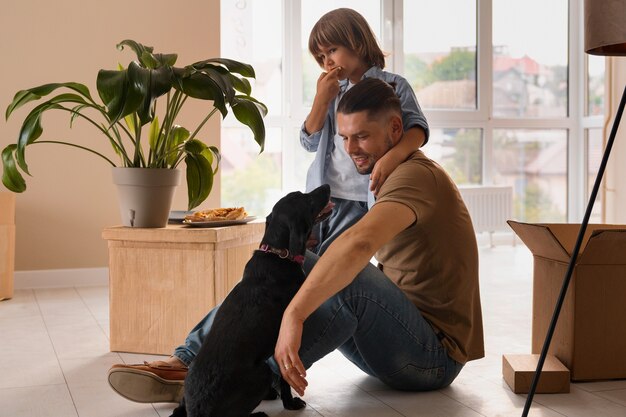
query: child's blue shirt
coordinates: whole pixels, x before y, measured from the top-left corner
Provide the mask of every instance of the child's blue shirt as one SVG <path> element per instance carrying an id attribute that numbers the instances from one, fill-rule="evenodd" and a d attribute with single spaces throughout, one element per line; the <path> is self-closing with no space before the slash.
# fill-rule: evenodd
<path id="1" fill-rule="evenodd" d="M 306 191 L 309 192 L 321 185 L 329 182 L 327 175 L 330 162 L 335 146 L 335 136 L 337 132 L 335 111 L 337 97 L 330 103 L 323 127 L 317 132 L 308 135 L 303 122 L 300 134 L 301 145 L 309 152 L 316 152 L 315 158 L 308 170 L 306 184 Z M 427 142 L 429 137 L 429 128 L 425 117 L 420 107 L 414 92 L 406 79 L 398 75 L 384 71 L 378 67 L 373 66 L 361 78 L 377 78 L 389 83 L 394 83 L 396 93 L 400 100 L 402 109 L 402 120 L 405 131 L 414 127 L 420 127 L 424 130 Z M 338 97 L 341 97 L 348 87 L 348 79 L 340 81 L 340 90 Z M 354 175 L 359 175 L 355 168 Z"/>

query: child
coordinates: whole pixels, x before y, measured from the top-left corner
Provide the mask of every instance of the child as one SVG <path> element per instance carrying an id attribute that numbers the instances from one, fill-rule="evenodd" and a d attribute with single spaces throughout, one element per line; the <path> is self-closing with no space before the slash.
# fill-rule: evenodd
<path id="1" fill-rule="evenodd" d="M 309 50 L 323 70 L 317 82 L 317 89 L 311 110 L 302 127 L 300 139 L 302 145 L 308 152 L 316 152 L 315 159 L 308 171 L 306 189 L 309 191 L 325 183 L 331 185 L 331 198 L 335 205 L 332 216 L 320 225 L 315 232 L 318 244 L 313 250 L 321 255 L 336 237 L 359 220 L 367 212 L 368 189 L 375 195 L 391 172 L 427 141 L 429 133 L 428 125 L 413 91 L 407 81 L 401 76 L 383 71 L 385 64 L 383 52 L 378 45 L 372 30 L 362 15 L 352 9 L 340 8 L 327 13 L 314 25 L 309 38 Z M 363 78 L 378 78 L 392 85 L 401 101 L 405 133 L 401 141 L 376 164 L 370 176 L 358 174 L 350 157 L 344 150 L 342 137 L 337 134 L 336 123 L 336 107 L 343 94 Z"/>

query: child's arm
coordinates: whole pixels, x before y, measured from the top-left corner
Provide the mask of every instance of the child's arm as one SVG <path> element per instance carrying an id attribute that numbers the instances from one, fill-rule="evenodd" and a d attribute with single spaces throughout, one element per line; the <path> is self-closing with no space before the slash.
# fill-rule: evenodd
<path id="1" fill-rule="evenodd" d="M 305 129 L 308 134 L 312 134 L 322 129 L 328 111 L 328 107 L 331 101 L 336 97 L 339 92 L 339 84 L 338 73 L 341 67 L 337 67 L 326 73 L 323 72 L 318 79 L 316 94 L 312 106 L 311 111 L 307 117 L 305 123 Z"/>
<path id="2" fill-rule="evenodd" d="M 414 127 L 407 130 L 403 135 L 399 143 L 392 148 L 382 157 L 377 161 L 370 176 L 371 182 L 370 189 L 376 197 L 381 187 L 388 177 L 395 169 L 399 165 L 407 159 L 424 144 L 426 136 L 424 130 L 420 127 Z"/>

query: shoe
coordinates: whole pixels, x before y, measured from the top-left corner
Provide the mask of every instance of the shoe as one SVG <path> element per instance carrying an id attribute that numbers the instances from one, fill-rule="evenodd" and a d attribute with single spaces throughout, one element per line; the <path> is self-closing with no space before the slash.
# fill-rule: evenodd
<path id="1" fill-rule="evenodd" d="M 108 382 L 112 389 L 124 398 L 141 403 L 153 403 L 166 402 L 179 403 L 183 397 L 184 387 L 184 380 L 188 371 L 188 367 L 174 366 L 162 361 L 155 362 L 144 362 L 144 364 L 130 365 L 116 364 L 108 371 Z"/>

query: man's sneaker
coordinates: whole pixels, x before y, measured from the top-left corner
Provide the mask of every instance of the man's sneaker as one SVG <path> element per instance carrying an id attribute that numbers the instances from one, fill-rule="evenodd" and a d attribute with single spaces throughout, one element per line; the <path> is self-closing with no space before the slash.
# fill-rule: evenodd
<path id="1" fill-rule="evenodd" d="M 123 397 L 135 402 L 146 403 L 171 402 L 176 403 L 180 402 L 183 396 L 184 388 L 184 380 L 188 371 L 188 367 L 178 366 L 174 366 L 162 361 L 144 362 L 144 364 L 130 365 L 116 364 L 108 371 L 108 381 L 113 390 Z"/>

